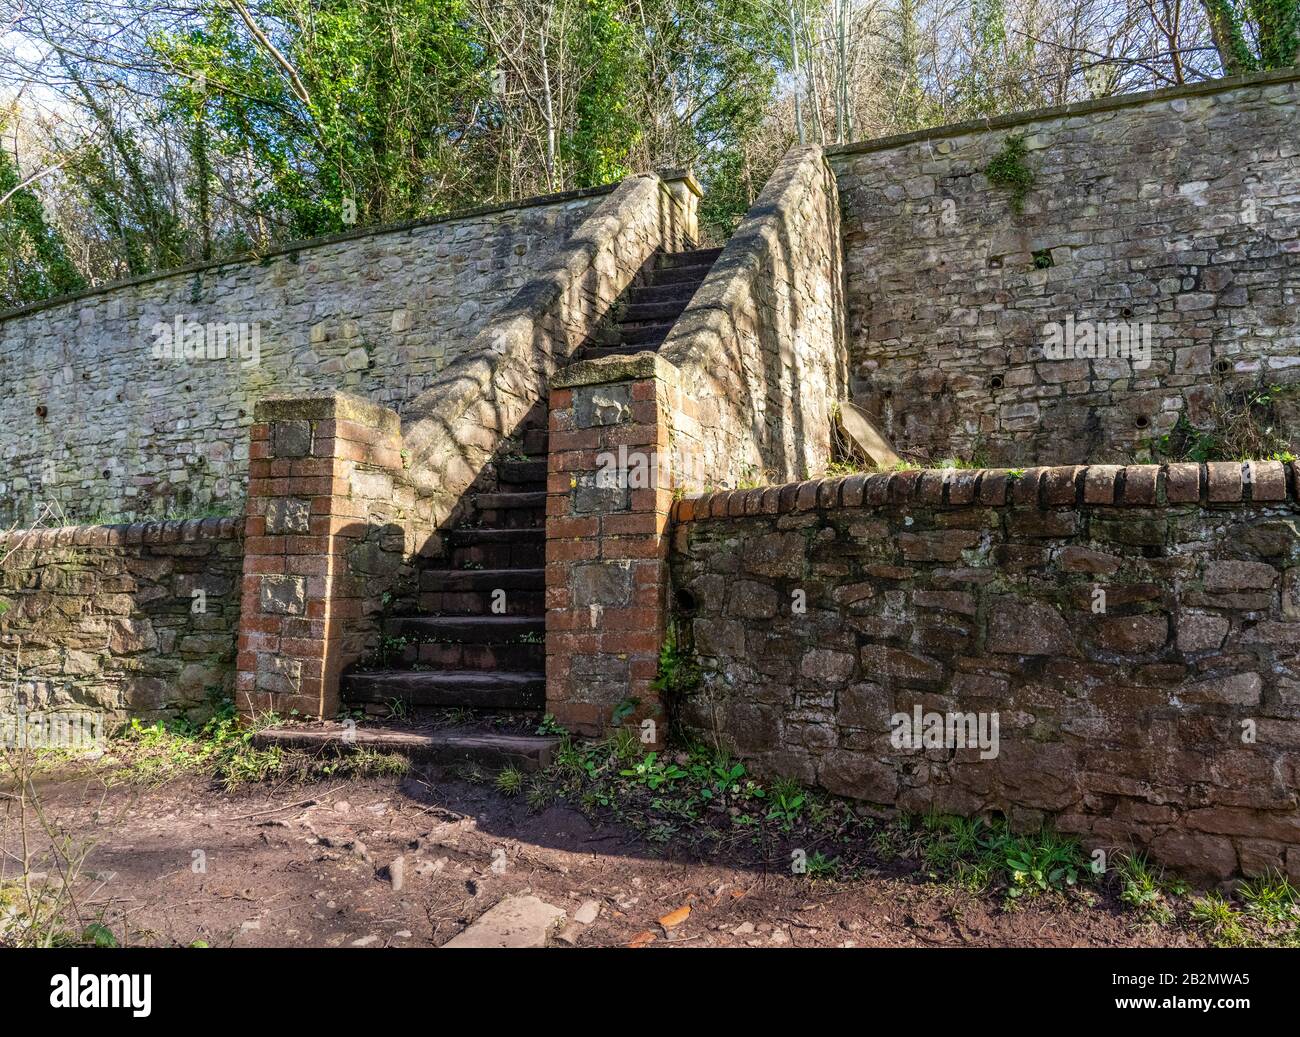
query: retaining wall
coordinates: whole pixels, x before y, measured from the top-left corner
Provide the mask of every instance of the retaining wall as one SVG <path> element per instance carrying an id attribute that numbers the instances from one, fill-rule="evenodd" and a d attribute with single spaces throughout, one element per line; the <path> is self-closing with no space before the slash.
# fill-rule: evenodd
<path id="1" fill-rule="evenodd" d="M 242 523 L 230 518 L 187 521 L 11 531 L 0 535 L 0 717 L 11 718 L 23 711 L 32 719 L 89 713 L 101 717 L 108 729 L 133 715 L 143 719 L 201 712 L 214 699 L 231 698 L 234 688 L 236 638 L 240 615 L 239 584 L 243 562 Z"/>
<path id="2" fill-rule="evenodd" d="M 1300 85 L 1294 70 L 1096 101 L 827 149 L 838 185 L 846 270 L 852 398 L 871 412 L 899 449 L 935 463 L 952 458 L 1007 465 L 1150 461 L 1150 445 L 1185 416 L 1194 428 L 1211 429 L 1225 390 L 1281 385 L 1287 390 L 1269 422 L 1300 443 L 1300 403 L 1295 386 L 1300 360 Z M 990 182 L 989 166 L 1011 137 L 1023 134 L 1031 185 L 1017 214 L 1009 189 Z M 1120 347 L 1149 338 L 1149 363 L 1136 365 Z M 1070 353 L 1054 352 L 1048 324 L 1074 345 Z M 1088 334 L 1100 337 L 1102 353 L 1090 352 Z"/>
<path id="3" fill-rule="evenodd" d="M 723 742 L 763 773 L 787 776 L 884 807 L 963 814 L 1001 812 L 1022 829 L 1050 819 L 1091 846 L 1138 846 L 1168 864 L 1221 878 L 1276 867 L 1300 875 L 1300 547 L 1295 464 L 1058 467 L 1025 471 L 911 471 L 714 494 L 678 503 L 671 561 L 678 624 L 703 669 L 699 686 L 678 705 L 683 719 L 705 737 Z M 916 711 L 999 719 L 998 751 L 895 740 Z"/>

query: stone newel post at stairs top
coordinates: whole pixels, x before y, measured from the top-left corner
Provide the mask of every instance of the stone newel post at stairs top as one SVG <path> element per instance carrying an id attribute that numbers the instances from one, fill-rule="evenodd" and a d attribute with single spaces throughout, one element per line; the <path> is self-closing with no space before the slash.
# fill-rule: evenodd
<path id="1" fill-rule="evenodd" d="M 683 399 L 675 367 L 654 353 L 580 362 L 560 371 L 551 382 L 546 548 L 546 647 L 547 709 L 562 725 L 581 734 L 600 735 L 619 722 L 637 726 L 649 744 L 661 743 L 666 719 L 656 684 L 659 654 L 667 632 L 669 523 L 673 497 L 673 473 L 681 461 L 671 455 L 699 439 L 691 401 Z"/>
<path id="2" fill-rule="evenodd" d="M 699 202 L 702 197 L 702 188 L 691 170 L 683 168 L 667 168 L 657 171 L 660 177 L 677 203 L 682 209 L 684 215 L 682 225 L 691 242 L 697 244 L 699 240 L 698 223 Z"/>

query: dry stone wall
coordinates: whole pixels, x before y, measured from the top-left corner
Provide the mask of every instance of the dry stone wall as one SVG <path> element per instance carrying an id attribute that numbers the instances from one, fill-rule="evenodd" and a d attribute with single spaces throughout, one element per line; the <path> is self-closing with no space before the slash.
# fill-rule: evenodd
<path id="1" fill-rule="evenodd" d="M 602 189 L 299 246 L 256 261 L 236 262 L 147 278 L 0 317 L 0 426 L 0 521 L 31 525 L 37 502 L 56 501 L 69 519 L 240 509 L 246 484 L 248 430 L 256 401 L 272 393 L 346 389 L 398 410 L 432 384 L 441 370 L 470 347 L 479 328 L 523 285 L 609 192 Z M 202 342 L 202 360 L 185 350 Z"/>
<path id="2" fill-rule="evenodd" d="M 129 715 L 144 719 L 188 713 L 200 715 L 212 700 L 233 697 L 240 584 L 243 561 L 242 523 L 230 518 L 90 527 L 63 527 L 0 534 L 0 734 L 13 735 L 13 723 L 22 715 L 32 724 L 43 718 L 94 716 L 105 734 Z"/>
<path id="3" fill-rule="evenodd" d="M 847 279 L 852 397 L 871 412 L 902 451 L 937 462 L 954 457 L 1008 465 L 1150 460 L 1151 441 L 1173 430 L 1182 414 L 1196 430 L 1212 428 L 1216 411 L 1246 387 L 1284 387 L 1272 420 L 1300 444 L 1300 407 L 1295 400 L 1300 356 L 1300 85 L 1294 71 L 1127 97 L 940 129 L 828 151 L 839 189 Z M 990 182 L 989 167 L 1009 139 L 1022 134 L 1031 185 L 1017 214 L 1010 189 Z"/>
<path id="4" fill-rule="evenodd" d="M 889 808 L 964 814 L 1002 812 L 1019 828 L 1035 827 L 1048 818 L 1094 847 L 1138 846 L 1171 866 L 1220 878 L 1278 868 L 1300 878 L 1300 525 L 1295 466 L 1265 463 L 1031 469 L 1027 471 L 910 471 L 707 495 L 677 504 L 672 567 L 680 628 L 698 657 L 703 680 L 677 707 L 702 737 L 721 740 L 763 773 L 788 776 Z M 921 739 L 936 717 L 953 738 Z"/>

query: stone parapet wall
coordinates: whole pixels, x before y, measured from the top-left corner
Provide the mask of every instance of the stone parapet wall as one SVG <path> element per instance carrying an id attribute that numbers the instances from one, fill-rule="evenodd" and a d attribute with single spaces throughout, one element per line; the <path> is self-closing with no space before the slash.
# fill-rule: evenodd
<path id="1" fill-rule="evenodd" d="M 347 390 L 399 410 L 434 382 L 441 370 L 476 344 L 475 335 L 610 193 L 604 188 L 297 245 L 268 256 L 156 275 L 0 316 L 0 424 L 10 432 L 0 443 L 0 521 L 28 523 L 38 502 L 57 501 L 72 519 L 202 511 L 213 503 L 242 505 L 246 480 L 248 430 L 256 402 L 268 394 Z M 206 344 L 208 326 L 225 335 L 227 359 L 157 358 L 155 325 L 174 331 L 177 322 L 200 327 Z"/>
<path id="2" fill-rule="evenodd" d="M 1300 177 L 1300 83 L 1295 69 L 1247 78 L 1120 97 L 931 130 L 827 151 L 839 188 L 846 274 L 852 395 L 906 456 L 936 464 L 951 458 L 1000 465 L 1161 460 L 1150 450 L 1185 417 L 1195 431 L 1223 433 L 1225 413 L 1242 410 L 1237 396 L 1249 388 L 1283 388 L 1256 419 L 1300 443 Z M 1018 214 L 1010 190 L 990 181 L 989 166 L 1012 137 L 1023 134 L 1030 185 Z M 1149 364 L 1121 349 L 1149 343 Z M 1090 335 L 1101 342 L 1101 355 L 1090 351 Z"/>
<path id="3" fill-rule="evenodd" d="M 233 697 L 236 639 L 239 620 L 239 583 L 243 560 L 242 522 L 229 518 L 21 530 L 0 533 L 0 728 L 21 713 L 32 719 L 91 714 L 109 731 L 131 715 L 144 719 L 201 714 L 212 700 Z"/>
<path id="4" fill-rule="evenodd" d="M 824 472 L 831 455 L 833 408 L 848 393 L 839 207 L 835 180 L 819 146 L 794 148 L 779 165 L 659 350 L 680 373 L 680 386 L 699 408 L 694 456 L 680 452 L 677 474 L 683 486 L 699 488 L 802 478 Z"/>
<path id="5" fill-rule="evenodd" d="M 699 660 L 702 681 L 673 708 L 700 736 L 721 741 L 768 775 L 787 775 L 885 808 L 965 814 L 1001 812 L 1022 829 L 1050 820 L 1091 847 L 1138 847 L 1173 867 L 1219 878 L 1280 868 L 1300 878 L 1300 525 L 1296 464 L 1269 463 L 1061 467 L 1018 470 L 902 471 L 707 495 L 677 502 L 671 563 L 679 629 Z M 919 708 L 922 716 L 998 718 L 999 741 L 995 755 L 952 741 L 936 745 L 895 740 Z"/>

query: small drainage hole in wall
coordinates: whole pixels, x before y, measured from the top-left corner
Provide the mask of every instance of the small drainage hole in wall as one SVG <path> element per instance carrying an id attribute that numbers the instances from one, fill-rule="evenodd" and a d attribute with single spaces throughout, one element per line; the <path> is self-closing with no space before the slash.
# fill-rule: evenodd
<path id="1" fill-rule="evenodd" d="M 1000 375 L 993 375 L 990 380 L 990 389 L 998 390 L 1004 387 L 1004 378 Z"/>
<path id="2" fill-rule="evenodd" d="M 1137 428 L 1142 429 L 1149 427 L 1150 423 L 1150 418 L 1145 415 L 1138 415 L 1135 420 L 1135 424 Z"/>
<path id="3" fill-rule="evenodd" d="M 1222 358 L 1215 361 L 1213 367 L 1214 371 L 1219 374 L 1228 374 L 1232 369 L 1233 365 L 1231 361 Z"/>
<path id="4" fill-rule="evenodd" d="M 689 590 L 683 589 L 678 589 L 675 596 L 678 611 L 682 613 L 692 613 L 696 611 L 697 605 L 695 597 Z"/>

